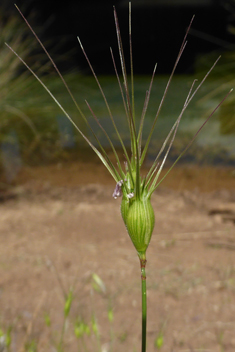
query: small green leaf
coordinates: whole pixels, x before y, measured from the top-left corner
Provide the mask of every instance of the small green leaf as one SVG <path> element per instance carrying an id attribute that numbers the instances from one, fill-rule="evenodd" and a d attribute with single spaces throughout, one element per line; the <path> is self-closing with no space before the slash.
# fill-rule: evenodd
<path id="1" fill-rule="evenodd" d="M 163 335 L 164 334 L 160 333 L 155 340 L 154 345 L 159 351 L 163 345 L 164 340 Z"/>
<path id="2" fill-rule="evenodd" d="M 37 344 L 35 340 L 30 341 L 32 342 L 26 343 L 25 348 L 26 351 L 29 352 L 37 352 Z"/>
<path id="3" fill-rule="evenodd" d="M 111 322 L 112 323 L 114 318 L 113 311 L 111 307 L 109 307 L 108 312 L 108 316 L 109 322 Z"/>
<path id="4" fill-rule="evenodd" d="M 11 328 L 10 326 L 7 330 L 5 342 L 7 348 L 9 348 L 11 344 Z"/>
<path id="5" fill-rule="evenodd" d="M 91 335 L 90 334 L 90 327 L 86 324 L 84 324 L 84 331 L 87 336 Z"/>
<path id="6" fill-rule="evenodd" d="M 83 336 L 85 333 L 88 337 L 90 334 L 90 328 L 85 322 L 80 319 L 82 318 L 78 318 L 74 325 L 74 332 L 76 337 L 79 338 Z"/>
<path id="7" fill-rule="evenodd" d="M 92 319 L 92 329 L 96 336 L 99 336 L 99 331 L 97 322 L 95 317 L 93 314 Z"/>
<path id="8" fill-rule="evenodd" d="M 78 338 L 82 337 L 83 333 L 83 331 L 81 327 L 80 323 L 75 323 L 74 330 L 75 336 Z"/>
<path id="9" fill-rule="evenodd" d="M 104 292 L 106 292 L 106 288 L 104 282 L 102 280 L 97 274 L 93 273 L 92 276 L 93 282 L 92 280 L 92 285 L 95 291 L 100 292 L 106 293 Z"/>
<path id="10" fill-rule="evenodd" d="M 51 326 L 51 320 L 49 315 L 50 314 L 46 312 L 44 315 L 44 320 L 46 325 L 49 327 Z"/>
<path id="11" fill-rule="evenodd" d="M 70 291 L 67 297 L 64 308 L 64 314 L 66 318 L 69 314 L 73 298 L 73 294 L 72 291 Z"/>

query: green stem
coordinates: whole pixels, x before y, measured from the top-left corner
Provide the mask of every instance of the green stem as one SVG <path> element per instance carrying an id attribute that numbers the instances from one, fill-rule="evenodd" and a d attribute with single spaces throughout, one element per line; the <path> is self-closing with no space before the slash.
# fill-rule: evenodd
<path id="1" fill-rule="evenodd" d="M 63 352 L 63 344 L 65 331 L 66 323 L 66 319 L 68 318 L 64 317 L 64 319 L 62 329 L 59 343 L 58 348 L 58 352 Z"/>
<path id="2" fill-rule="evenodd" d="M 147 261 L 146 258 L 145 254 L 146 253 L 142 254 L 143 253 L 139 254 L 141 271 L 141 276 L 142 296 L 142 347 L 141 351 L 144 352 L 146 352 L 146 336 L 147 318 L 147 301 L 146 282 L 146 274 L 145 269 Z"/>
<path id="3" fill-rule="evenodd" d="M 83 350 L 86 352 L 88 351 L 85 341 L 84 336 L 82 336 L 82 342 Z"/>

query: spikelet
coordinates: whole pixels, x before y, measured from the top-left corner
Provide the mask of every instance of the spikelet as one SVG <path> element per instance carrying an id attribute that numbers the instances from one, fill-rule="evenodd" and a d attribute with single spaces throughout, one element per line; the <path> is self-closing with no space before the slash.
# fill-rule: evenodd
<path id="1" fill-rule="evenodd" d="M 129 235 L 138 253 L 141 254 L 145 253 L 150 242 L 155 222 L 155 218 L 153 208 L 149 198 L 142 194 L 139 199 L 130 199 L 123 197 L 121 205 L 121 213 Z"/>

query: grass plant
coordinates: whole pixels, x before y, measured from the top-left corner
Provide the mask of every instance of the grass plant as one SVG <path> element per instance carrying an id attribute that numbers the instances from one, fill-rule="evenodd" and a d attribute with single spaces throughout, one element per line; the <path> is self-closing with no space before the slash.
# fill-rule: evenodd
<path id="1" fill-rule="evenodd" d="M 43 56 L 38 49 L 37 43 L 17 14 L 8 14 L 5 10 L 4 4 L 0 5 L 0 28 L 1 32 L 0 41 L 0 88 L 1 92 L 0 109 L 1 116 L 0 127 L 0 144 L 6 142 L 12 145 L 19 142 L 20 156 L 24 162 L 37 162 L 37 160 L 52 160 L 57 158 L 65 152 L 60 147 L 58 128 L 56 117 L 60 112 L 57 106 L 51 103 L 51 99 L 42 88 L 38 88 L 38 84 L 29 72 L 23 68 L 21 63 L 16 56 L 12 56 L 5 44 L 5 42 L 14 47 L 23 59 L 29 60 L 32 68 L 39 75 L 43 75 L 49 87 L 55 91 L 66 106 L 65 100 L 60 94 L 62 85 L 58 77 L 51 71 L 50 66 L 42 57 Z M 72 87 L 78 75 L 77 70 L 73 70 L 73 74 L 66 72 L 66 79 Z M 51 47 L 53 52 L 56 53 L 56 49 L 51 40 L 47 41 Z M 65 55 L 59 55 L 58 60 L 66 60 Z M 33 12 L 28 18 L 33 18 Z M 16 141 L 12 136 L 17 135 Z M 42 29 L 40 29 L 40 34 L 42 33 Z"/>
<path id="2" fill-rule="evenodd" d="M 50 315 L 48 311 L 44 313 L 44 322 L 49 331 L 52 340 L 53 348 L 58 352 L 66 351 L 66 335 L 73 339 L 75 336 L 77 343 L 78 351 L 82 352 L 94 351 L 101 352 L 103 351 L 101 343 L 100 325 L 98 321 L 98 317 L 96 313 L 96 303 L 98 294 L 102 299 L 106 292 L 106 287 L 103 281 L 97 273 L 91 273 L 87 279 L 90 287 L 90 305 L 91 309 L 88 316 L 84 317 L 82 311 L 78 310 L 75 310 L 77 315 L 71 314 L 75 298 L 76 296 L 79 302 L 81 295 L 77 296 L 77 275 L 69 289 L 66 288 L 61 276 L 56 267 L 50 260 L 47 260 L 47 266 L 55 277 L 61 292 L 63 299 L 63 317 L 60 329 L 58 329 L 58 334 L 53 337 L 53 326 L 57 324 Z M 115 336 L 112 325 L 114 317 L 112 305 L 111 304 L 107 310 L 107 319 L 110 325 L 110 352 L 111 350 Z M 31 340 L 27 340 L 27 344 L 29 347 Z"/>
<path id="3" fill-rule="evenodd" d="M 17 16 L 9 16 L 8 20 L 4 16 L 4 9 L 1 9 L 1 20 L 0 25 L 1 31 L 0 48 L 1 46 L 0 57 L 0 72 L 1 80 L 0 85 L 1 93 L 0 110 L 1 114 L 0 131 L 0 138 L 2 139 L 11 126 L 19 121 L 29 128 L 34 137 L 33 142 L 40 140 L 40 135 L 38 130 L 30 116 L 37 111 L 38 113 L 38 104 L 41 98 L 45 108 L 48 109 L 48 105 L 38 90 L 38 95 L 36 94 L 30 99 L 23 99 L 30 91 L 30 95 L 34 89 L 34 81 L 29 75 L 27 71 L 23 70 L 16 57 L 11 56 L 4 43 L 6 41 L 16 48 L 16 49 L 24 59 L 25 58 L 30 56 L 33 63 L 32 66 L 39 75 L 47 71 L 47 63 L 41 67 L 38 67 L 38 58 L 36 55 L 32 54 L 35 48 L 35 42 L 32 37 L 28 35 L 27 31 Z"/>
<path id="4" fill-rule="evenodd" d="M 111 48 L 111 55 L 118 84 L 129 131 L 130 145 L 131 152 L 129 153 L 119 131 L 118 122 L 114 118 L 105 94 L 79 37 L 78 41 L 102 96 L 125 158 L 123 165 L 109 135 L 88 102 L 86 104 L 91 114 L 106 138 L 115 157 L 115 162 L 112 162 L 107 152 L 89 124 L 86 116 L 74 96 L 65 80 L 45 47 L 19 9 L 22 16 L 48 57 L 62 81 L 86 126 L 92 133 L 97 143 L 97 148 L 77 125 L 74 120 L 48 87 L 26 62 L 11 46 L 7 44 L 10 49 L 24 64 L 45 89 L 64 114 L 100 159 L 117 184 L 112 195 L 116 199 L 122 196 L 121 207 L 121 214 L 131 240 L 135 248 L 140 261 L 142 297 L 142 338 L 141 351 L 146 352 L 147 301 L 146 280 L 146 252 L 150 242 L 155 223 L 155 216 L 151 201 L 151 196 L 174 166 L 185 153 L 206 123 L 230 93 L 230 90 L 223 100 L 216 106 L 196 133 L 177 158 L 166 174 L 161 179 L 160 175 L 175 138 L 181 118 L 190 103 L 218 61 L 218 58 L 198 85 L 194 79 L 184 102 L 182 108 L 149 170 L 146 175 L 143 175 L 141 169 L 145 161 L 151 139 L 171 82 L 179 61 L 185 49 L 187 42 L 187 37 L 193 18 L 190 23 L 185 35 L 173 68 L 167 83 L 154 119 L 146 140 L 143 140 L 143 131 L 153 82 L 157 66 L 155 65 L 149 87 L 146 93 L 142 114 L 137 119 L 135 109 L 134 69 L 132 53 L 131 7 L 129 4 L 129 36 L 130 76 L 128 76 L 117 13 L 114 7 L 114 16 L 117 38 L 121 71 L 121 77 Z M 94 315 L 92 321 L 92 329 L 96 336 L 99 344 L 100 335 Z M 69 295 L 66 299 L 65 312 L 65 319 L 70 306 Z M 59 350 L 62 350 L 63 341 L 61 340 Z M 159 338 L 158 347 L 162 343 Z"/>

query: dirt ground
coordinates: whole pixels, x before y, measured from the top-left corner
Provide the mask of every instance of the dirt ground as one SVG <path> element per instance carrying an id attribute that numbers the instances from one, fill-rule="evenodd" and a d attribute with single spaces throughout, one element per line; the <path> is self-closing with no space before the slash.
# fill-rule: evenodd
<path id="1" fill-rule="evenodd" d="M 123 224 L 119 210 L 120 199 L 114 200 L 111 196 L 115 185 L 103 167 L 97 163 L 72 162 L 40 167 L 24 167 L 13 187 L 2 185 L 0 211 L 0 234 L 1 238 L 0 255 L 0 328 L 5 332 L 11 327 L 11 351 L 56 351 L 60 339 L 63 321 L 64 297 L 72 286 L 74 290 L 70 314 L 65 326 L 64 351 L 112 352 L 129 352 L 140 351 L 141 329 L 140 270 L 137 256 Z M 210 352 L 235 351 L 235 171 L 230 168 L 184 167 L 175 168 L 153 195 L 152 202 L 156 216 L 156 224 L 147 254 L 148 320 L 147 331 L 148 339 L 147 352 L 158 351 L 153 342 L 159 337 L 163 336 L 162 352 Z M 97 321 L 100 339 L 93 333 L 83 338 L 75 338 L 74 327 L 81 321 L 92 327 L 92 316 Z M 101 278 L 105 286 L 105 291 L 96 291 L 94 284 L 94 272 Z M 113 323 L 108 320 L 108 310 L 113 312 Z M 0 352 L 2 343 L 4 338 L 0 338 Z"/>

